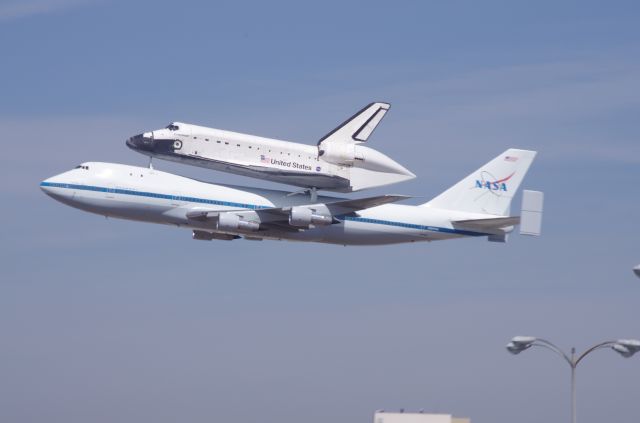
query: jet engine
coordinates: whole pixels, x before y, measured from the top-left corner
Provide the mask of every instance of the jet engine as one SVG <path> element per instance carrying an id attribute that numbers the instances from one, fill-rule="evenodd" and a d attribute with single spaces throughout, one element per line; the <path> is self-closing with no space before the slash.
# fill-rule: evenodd
<path id="1" fill-rule="evenodd" d="M 240 238 L 239 236 L 235 235 L 208 232 L 208 231 L 197 230 L 193 230 L 192 238 L 195 240 L 205 240 L 210 241 L 214 239 L 219 240 L 232 240 Z"/>
<path id="2" fill-rule="evenodd" d="M 217 229 L 223 231 L 257 231 L 259 228 L 259 223 L 257 222 L 243 220 L 240 216 L 232 213 L 221 213 L 218 218 Z"/>
<path id="3" fill-rule="evenodd" d="M 302 227 L 307 228 L 312 225 L 319 226 L 325 226 L 331 224 L 333 220 L 331 216 L 328 216 L 315 213 L 314 211 L 306 207 L 292 207 L 289 217 L 289 224 L 293 226 Z"/>

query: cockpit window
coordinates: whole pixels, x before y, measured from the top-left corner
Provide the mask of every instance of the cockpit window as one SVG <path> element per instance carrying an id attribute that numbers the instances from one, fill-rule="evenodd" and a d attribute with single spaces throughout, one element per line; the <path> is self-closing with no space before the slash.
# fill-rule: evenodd
<path id="1" fill-rule="evenodd" d="M 74 168 L 76 169 L 80 169 L 89 170 L 89 167 L 87 166 L 81 165 L 79 165 Z"/>
<path id="2" fill-rule="evenodd" d="M 178 126 L 174 124 L 171 124 L 169 125 L 165 128 L 171 130 L 169 131 L 174 131 L 179 130 L 179 126 Z"/>

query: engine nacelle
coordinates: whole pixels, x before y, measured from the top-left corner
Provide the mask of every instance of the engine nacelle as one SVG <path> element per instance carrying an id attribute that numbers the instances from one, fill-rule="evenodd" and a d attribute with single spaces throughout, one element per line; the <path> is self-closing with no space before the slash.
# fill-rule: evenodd
<path id="1" fill-rule="evenodd" d="M 327 162 L 340 165 L 353 165 L 354 161 L 363 159 L 362 155 L 358 153 L 357 144 L 352 143 L 325 142 L 327 143 L 321 143 L 319 147 L 319 155 L 321 159 Z"/>
<path id="2" fill-rule="evenodd" d="M 224 231 L 257 231 L 259 228 L 259 223 L 257 222 L 243 220 L 240 216 L 232 213 L 221 213 L 218 218 L 217 229 Z"/>
<path id="3" fill-rule="evenodd" d="M 219 240 L 233 240 L 239 238 L 239 236 L 235 235 L 218 233 L 214 233 L 206 231 L 198 230 L 193 230 L 192 238 L 195 240 L 203 240 L 210 241 L 214 239 Z"/>
<path id="4" fill-rule="evenodd" d="M 315 213 L 314 211 L 306 207 L 292 207 L 289 217 L 289 224 L 293 226 L 302 227 L 307 228 L 312 225 L 317 226 L 323 226 L 331 224 L 333 220 L 332 216 L 328 216 Z"/>
<path id="5" fill-rule="evenodd" d="M 214 238 L 211 232 L 204 231 L 198 230 L 193 230 L 192 237 L 195 240 L 205 240 L 210 241 Z"/>

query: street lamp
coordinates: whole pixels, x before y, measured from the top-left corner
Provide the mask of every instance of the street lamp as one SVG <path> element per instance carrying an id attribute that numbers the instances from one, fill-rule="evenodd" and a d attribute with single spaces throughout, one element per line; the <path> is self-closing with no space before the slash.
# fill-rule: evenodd
<path id="1" fill-rule="evenodd" d="M 515 336 L 506 346 L 507 350 L 514 355 L 518 354 L 528 349 L 533 346 L 543 347 L 551 350 L 558 354 L 568 363 L 571 368 L 571 422 L 576 423 L 576 403 L 575 374 L 576 368 L 583 358 L 595 350 L 609 347 L 621 355 L 626 358 L 633 356 L 636 352 L 640 352 L 640 341 L 632 339 L 622 339 L 615 341 L 608 341 L 597 344 L 587 350 L 578 356 L 575 353 L 575 348 L 572 348 L 570 357 L 555 345 L 548 341 L 543 339 L 529 336 Z"/>

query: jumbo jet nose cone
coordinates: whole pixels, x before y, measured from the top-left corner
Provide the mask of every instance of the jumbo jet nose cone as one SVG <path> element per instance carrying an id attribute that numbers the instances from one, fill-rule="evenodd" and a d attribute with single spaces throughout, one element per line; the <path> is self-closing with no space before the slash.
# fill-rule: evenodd
<path id="1" fill-rule="evenodd" d="M 59 180 L 59 175 L 57 175 L 44 180 L 40 184 L 40 189 L 47 195 L 55 199 L 60 201 L 61 197 L 63 197 L 62 191 L 63 185 Z"/>
<path id="2" fill-rule="evenodd" d="M 49 195 L 52 190 L 51 187 L 50 178 L 45 180 L 40 183 L 40 188 L 44 193 Z"/>
<path id="3" fill-rule="evenodd" d="M 131 137 L 126 141 L 126 145 L 130 148 L 137 151 L 143 152 L 148 151 L 152 151 L 153 147 L 153 135 L 150 131 L 146 133 L 140 134 Z"/>

